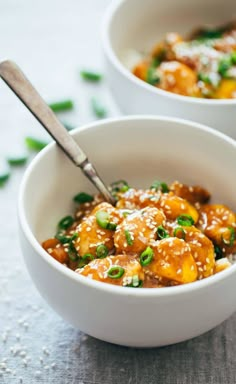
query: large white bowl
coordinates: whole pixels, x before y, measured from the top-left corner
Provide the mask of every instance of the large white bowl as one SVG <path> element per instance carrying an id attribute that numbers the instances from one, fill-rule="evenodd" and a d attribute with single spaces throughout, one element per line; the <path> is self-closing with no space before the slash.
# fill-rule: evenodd
<path id="1" fill-rule="evenodd" d="M 129 114 L 156 114 L 184 118 L 206 124 L 231 136 L 236 139 L 236 100 L 211 100 L 187 97 L 170 93 L 154 87 L 135 77 L 130 70 L 127 58 L 127 52 L 131 49 L 143 52 L 148 52 L 168 32 L 188 33 L 196 27 L 208 24 L 216 26 L 233 19 L 236 14 L 236 5 L 235 0 L 167 0 L 163 1 L 151 0 L 118 0 L 113 1 L 106 14 L 103 27 L 103 45 L 105 54 L 107 74 L 111 89 L 118 104 L 123 112 Z"/>
<path id="2" fill-rule="evenodd" d="M 236 310 L 236 265 L 216 275 L 204 280 L 181 286 L 158 289 L 138 289 L 115 286 L 91 280 L 68 269 L 49 256 L 39 243 L 55 233 L 56 225 L 61 217 L 73 211 L 72 197 L 80 191 L 93 191 L 93 188 L 78 169 L 70 162 L 55 144 L 51 144 L 38 155 L 29 166 L 24 176 L 19 195 L 19 223 L 22 248 L 28 270 L 39 291 L 52 308 L 71 324 L 92 336 L 110 342 L 128 346 L 149 347 L 165 345 L 182 341 L 197 336 L 221 323 Z M 231 139 L 209 128 L 182 120 L 153 117 L 132 117 L 103 121 L 75 130 L 72 134 L 96 165 L 106 183 L 122 178 L 128 180 L 133 187 L 148 187 L 155 178 L 169 182 L 177 179 L 186 183 L 203 185 L 213 194 L 213 201 L 223 202 L 236 210 L 235 192 L 236 188 L 235 168 L 236 158 L 236 143 Z"/>

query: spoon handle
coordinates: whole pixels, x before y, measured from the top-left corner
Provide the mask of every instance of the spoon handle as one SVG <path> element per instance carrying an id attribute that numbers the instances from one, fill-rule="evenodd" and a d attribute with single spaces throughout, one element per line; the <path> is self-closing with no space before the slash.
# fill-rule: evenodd
<path id="1" fill-rule="evenodd" d="M 55 115 L 17 65 L 13 62 L 9 60 L 0 61 L 0 76 L 42 125 L 53 138 L 69 158 L 73 161 L 75 165 L 81 168 L 84 173 L 101 193 L 107 201 L 113 204 L 116 202 L 113 197 L 106 187 L 102 180 L 101 180 L 92 164 L 88 160 L 86 155 L 60 122 Z"/>

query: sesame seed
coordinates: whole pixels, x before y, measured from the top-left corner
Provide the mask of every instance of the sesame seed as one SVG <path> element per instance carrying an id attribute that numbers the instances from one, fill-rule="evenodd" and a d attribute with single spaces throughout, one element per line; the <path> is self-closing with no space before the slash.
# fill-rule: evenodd
<path id="1" fill-rule="evenodd" d="M 182 272 L 182 269 L 178 269 L 176 273 L 179 274 Z"/>

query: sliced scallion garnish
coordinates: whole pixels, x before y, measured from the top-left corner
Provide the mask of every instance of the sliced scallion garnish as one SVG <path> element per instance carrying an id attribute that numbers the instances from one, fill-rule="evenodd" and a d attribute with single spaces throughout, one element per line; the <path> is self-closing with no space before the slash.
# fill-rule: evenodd
<path id="1" fill-rule="evenodd" d="M 147 83 L 152 84 L 150 85 L 155 85 L 159 83 L 160 81 L 160 77 L 158 73 L 157 74 L 157 69 L 156 67 L 151 65 L 148 69 L 147 72 L 147 77 L 146 79 Z"/>
<path id="2" fill-rule="evenodd" d="M 142 266 L 146 266 L 150 264 L 153 259 L 154 254 L 153 250 L 149 247 L 148 247 L 141 253 L 140 258 L 140 263 Z"/>
<path id="3" fill-rule="evenodd" d="M 222 233 L 221 239 L 222 237 L 222 242 L 226 245 L 228 246 L 232 246 L 234 244 L 235 236 L 235 232 L 234 228 L 230 227 L 229 226 L 223 234 Z"/>
<path id="4" fill-rule="evenodd" d="M 88 253 L 86 254 L 82 257 L 80 259 L 78 264 L 78 268 L 81 268 L 88 264 L 90 261 L 94 260 L 94 256 L 92 254 Z"/>
<path id="5" fill-rule="evenodd" d="M 182 226 L 190 226 L 194 225 L 194 220 L 191 215 L 185 214 L 183 214 L 177 217 L 177 223 Z"/>
<path id="6" fill-rule="evenodd" d="M 74 218 L 71 216 L 67 216 L 63 218 L 59 221 L 58 226 L 58 228 L 61 229 L 65 230 L 69 228 L 74 222 Z"/>
<path id="7" fill-rule="evenodd" d="M 114 266 L 110 268 L 107 273 L 110 278 L 114 279 L 118 279 L 122 277 L 125 271 L 124 268 L 123 268 L 119 266 Z"/>
<path id="8" fill-rule="evenodd" d="M 104 258 L 108 255 L 109 251 L 106 245 L 102 244 L 101 244 L 97 246 L 96 251 L 96 256 L 99 258 Z"/>
<path id="9" fill-rule="evenodd" d="M 103 77 L 101 73 L 97 72 L 98 71 L 89 70 L 83 69 L 85 70 L 81 70 L 80 73 L 81 76 L 84 80 L 94 82 L 99 82 L 102 78 Z"/>
<path id="10" fill-rule="evenodd" d="M 28 158 L 28 156 L 22 156 L 16 157 L 10 156 L 12 157 L 8 157 L 7 160 L 8 164 L 12 166 L 19 166 L 23 165 L 27 162 Z"/>
<path id="11" fill-rule="evenodd" d="M 126 240 L 128 245 L 131 246 L 133 245 L 133 240 L 131 235 L 129 231 L 127 230 L 124 231 Z"/>
<path id="12" fill-rule="evenodd" d="M 166 193 L 170 192 L 169 191 L 168 185 L 166 183 L 159 181 L 154 181 L 152 185 L 151 184 L 150 189 L 155 189 L 156 191 L 161 190 L 161 192 Z"/>
<path id="13" fill-rule="evenodd" d="M 93 97 L 91 100 L 91 107 L 93 112 L 98 118 L 102 118 L 106 117 L 107 113 L 107 111 L 103 104 L 101 102 L 98 98 Z"/>
<path id="14" fill-rule="evenodd" d="M 142 287 L 143 283 L 143 281 L 139 279 L 139 276 L 138 275 L 134 275 L 132 278 L 132 282 L 129 284 L 125 286 L 127 287 L 138 288 Z"/>
<path id="15" fill-rule="evenodd" d="M 25 138 L 25 143 L 27 147 L 31 150 L 38 151 L 42 150 L 43 148 L 47 146 L 48 143 L 45 142 L 37 139 L 33 137 L 29 136 Z"/>
<path id="16" fill-rule="evenodd" d="M 158 225 L 157 232 L 157 233 L 160 239 L 168 238 L 169 236 L 168 232 L 166 231 L 164 227 L 160 225 L 159 227 Z"/>
<path id="17" fill-rule="evenodd" d="M 81 204 L 83 203 L 92 202 L 94 199 L 95 198 L 91 195 L 84 192 L 80 192 L 82 193 L 79 193 L 75 196 L 74 196 L 73 200 L 77 203 Z"/>
<path id="18" fill-rule="evenodd" d="M 10 177 L 10 172 L 6 171 L 6 173 L 4 173 L 0 174 L 0 187 L 4 186 L 7 181 Z"/>
<path id="19" fill-rule="evenodd" d="M 222 250 L 219 246 L 215 244 L 214 247 L 215 256 L 215 260 L 219 260 L 219 259 L 223 258 L 223 254 Z"/>
<path id="20" fill-rule="evenodd" d="M 211 84 L 212 83 L 210 78 L 209 75 L 208 75 L 204 73 L 198 73 L 198 80 L 203 82 L 207 84 Z"/>
<path id="21" fill-rule="evenodd" d="M 65 99 L 65 100 L 58 101 L 53 103 L 50 103 L 49 106 L 54 112 L 59 112 L 73 109 L 74 105 L 73 101 L 69 99 Z"/>
<path id="22" fill-rule="evenodd" d="M 174 237 L 175 237 L 185 240 L 186 233 L 184 229 L 181 227 L 176 227 L 174 230 Z"/>
<path id="23" fill-rule="evenodd" d="M 101 228 L 112 230 L 114 231 L 115 230 L 117 226 L 116 224 L 109 221 L 110 219 L 110 218 L 109 214 L 105 211 L 98 211 L 96 214 L 96 220 L 98 224 Z"/>

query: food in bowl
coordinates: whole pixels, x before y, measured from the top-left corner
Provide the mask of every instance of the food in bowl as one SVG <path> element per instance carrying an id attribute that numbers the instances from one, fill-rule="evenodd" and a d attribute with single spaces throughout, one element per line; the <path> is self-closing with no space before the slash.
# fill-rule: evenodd
<path id="1" fill-rule="evenodd" d="M 220 27 L 213 29 L 201 28 L 192 33 L 189 37 L 185 39 L 180 35 L 176 33 L 168 33 L 163 41 L 159 42 L 153 49 L 150 54 L 138 63 L 133 69 L 133 74 L 142 80 L 158 88 L 177 94 L 194 97 L 213 99 L 236 99 L 236 22 L 232 22 Z"/>
<path id="2" fill-rule="evenodd" d="M 117 201 L 115 207 L 104 201 L 100 195 L 93 196 L 86 193 L 80 193 L 73 198 L 79 205 L 74 217 L 68 215 L 59 221 L 57 233 L 54 238 L 48 239 L 42 243 L 43 248 L 54 258 L 77 273 L 92 279 L 125 287 L 142 288 L 154 288 L 169 287 L 189 283 L 206 278 L 231 266 L 236 249 L 235 232 L 236 223 L 235 213 L 226 206 L 221 204 L 209 204 L 210 195 L 207 190 L 199 186 L 188 186 L 175 181 L 171 185 L 161 182 L 154 182 L 148 190 L 130 188 L 126 181 L 122 180 L 111 185 L 111 190 Z"/>

